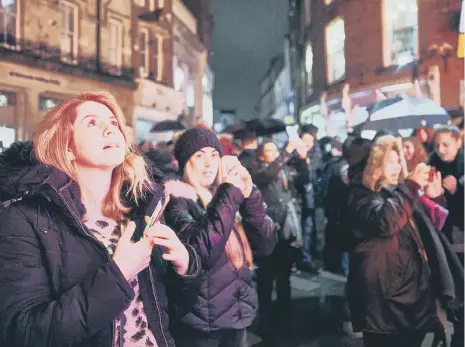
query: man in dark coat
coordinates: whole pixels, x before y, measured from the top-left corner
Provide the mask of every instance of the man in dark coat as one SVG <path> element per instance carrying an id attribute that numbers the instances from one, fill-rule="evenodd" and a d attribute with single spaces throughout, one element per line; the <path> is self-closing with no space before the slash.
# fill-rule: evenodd
<path id="1" fill-rule="evenodd" d="M 319 177 L 324 167 L 321 150 L 317 137 L 318 128 L 310 124 L 302 127 L 300 131 L 300 136 L 307 149 L 309 161 L 308 163 L 309 181 L 301 191 L 302 209 L 302 225 L 303 235 L 302 258 L 300 266 L 301 270 L 317 273 L 321 267 L 321 262 L 323 254 L 324 242 L 324 234 L 325 222 L 322 195 L 320 190 Z"/>

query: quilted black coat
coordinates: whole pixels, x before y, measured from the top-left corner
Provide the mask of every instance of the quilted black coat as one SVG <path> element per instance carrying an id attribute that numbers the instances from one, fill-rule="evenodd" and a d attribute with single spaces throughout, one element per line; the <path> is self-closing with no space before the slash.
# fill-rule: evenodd
<path id="1" fill-rule="evenodd" d="M 182 333 L 183 329 L 192 329 L 208 332 L 216 331 L 222 329 L 241 329 L 250 326 L 254 320 L 257 308 L 256 294 L 252 280 L 252 270 L 245 267 L 237 272 L 229 262 L 225 250 L 226 243 L 234 227 L 236 213 L 240 211 L 243 226 L 255 255 L 260 256 L 267 256 L 273 251 L 276 241 L 274 222 L 267 216 L 260 192 L 255 187 L 249 199 L 245 199 L 240 190 L 233 185 L 225 183 L 219 186 L 212 200 L 206 209 L 197 201 L 184 197 L 173 197 L 165 210 L 165 222 L 177 232 L 180 239 L 193 246 L 200 255 L 204 270 L 200 292 L 195 305 L 193 309 L 179 321 L 173 323 L 173 336 L 177 330 Z"/>

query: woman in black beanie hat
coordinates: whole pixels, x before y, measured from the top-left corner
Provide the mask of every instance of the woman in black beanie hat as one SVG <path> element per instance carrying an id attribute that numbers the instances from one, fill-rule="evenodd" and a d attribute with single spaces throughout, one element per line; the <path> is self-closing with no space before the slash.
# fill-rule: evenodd
<path id="1" fill-rule="evenodd" d="M 271 253 L 275 245 L 274 222 L 267 216 L 260 192 L 253 185 L 248 171 L 241 165 L 236 157 L 223 156 L 223 149 L 216 135 L 210 129 L 194 128 L 185 132 L 176 143 L 175 152 L 184 181 L 181 196 L 173 196 L 165 212 L 165 222 L 177 232 L 180 239 L 193 246 L 199 252 L 204 270 L 203 281 L 197 301 L 190 311 L 185 313 L 181 319 L 173 322 L 171 327 L 177 347 L 246 347 L 246 328 L 251 325 L 255 317 L 257 302 L 255 291 L 252 284 L 253 255 L 265 256 Z"/>

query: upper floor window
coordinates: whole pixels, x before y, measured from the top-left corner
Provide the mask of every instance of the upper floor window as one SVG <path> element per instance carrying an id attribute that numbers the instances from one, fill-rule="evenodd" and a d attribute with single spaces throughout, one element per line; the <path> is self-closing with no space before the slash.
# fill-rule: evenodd
<path id="1" fill-rule="evenodd" d="M 161 81 L 163 76 L 162 77 L 163 65 L 163 37 L 159 35 L 156 35 L 154 40 L 152 41 L 152 45 L 154 64 L 153 69 L 152 69 L 154 77 L 157 81 Z"/>
<path id="2" fill-rule="evenodd" d="M 305 53 L 305 67 L 307 84 L 308 88 L 313 86 L 313 62 L 314 60 L 312 46 L 310 42 L 307 45 Z"/>
<path id="3" fill-rule="evenodd" d="M 149 43 L 149 33 L 147 29 L 141 29 L 140 33 L 139 34 L 139 41 L 140 71 L 140 75 L 144 77 L 148 75 L 149 71 L 149 53 L 148 49 Z"/>
<path id="4" fill-rule="evenodd" d="M 18 32 L 18 5 L 17 0 L 2 0 L 0 3 L 0 44 L 5 44 L 9 46 L 16 46 L 17 42 Z"/>
<path id="5" fill-rule="evenodd" d="M 180 66 L 175 66 L 174 73 L 174 87 L 176 91 L 180 91 L 181 90 L 185 80 L 185 74 L 183 70 Z"/>
<path id="6" fill-rule="evenodd" d="M 328 24 L 326 28 L 326 44 L 327 66 L 327 75 L 328 83 L 332 83 L 341 79 L 345 76 L 345 35 L 344 22 L 341 18 L 337 18 Z"/>
<path id="7" fill-rule="evenodd" d="M 305 5 L 305 23 L 307 26 L 311 24 L 311 0 L 305 0 L 304 7 Z"/>
<path id="8" fill-rule="evenodd" d="M 400 65 L 406 64 L 414 60 L 418 55 L 418 13 L 417 0 L 384 0 L 384 14 L 385 18 L 383 22 L 384 24 L 385 37 L 384 56 L 385 65 L 389 65 L 393 64 Z"/>
<path id="9" fill-rule="evenodd" d="M 110 18 L 109 21 L 109 30 L 110 34 L 109 51 L 109 59 L 111 67 L 111 73 L 116 74 L 121 74 L 122 58 L 123 44 L 122 40 L 123 32 L 123 26 L 121 22 L 117 20 Z"/>
<path id="10" fill-rule="evenodd" d="M 61 38 L 60 42 L 61 54 L 62 60 L 68 63 L 76 63 L 77 58 L 78 40 L 78 33 L 77 29 L 78 23 L 78 8 L 73 4 L 63 1 L 62 0 L 61 4 Z"/>

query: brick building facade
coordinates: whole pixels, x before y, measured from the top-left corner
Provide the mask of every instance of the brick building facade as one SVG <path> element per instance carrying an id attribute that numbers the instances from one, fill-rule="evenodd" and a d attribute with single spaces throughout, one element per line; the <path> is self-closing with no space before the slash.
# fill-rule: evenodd
<path id="1" fill-rule="evenodd" d="M 165 119 L 175 119 L 183 112 L 184 94 L 173 89 L 173 21 L 172 0 L 131 0 L 119 1 L 97 0 L 43 0 L 37 1 L 13 0 L 0 7 L 0 99 L 0 141 L 7 145 L 12 141 L 30 138 L 36 123 L 48 108 L 78 93 L 95 90 L 105 90 L 114 94 L 123 110 L 128 122 L 136 126 L 136 132 L 147 134 L 152 124 Z"/>
<path id="2" fill-rule="evenodd" d="M 414 92 L 413 80 L 418 79 L 422 94 L 435 100 L 447 108 L 463 107 L 464 60 L 457 57 L 458 34 L 453 22 L 460 10 L 461 0 L 314 0 L 290 1 L 291 59 L 293 63 L 293 81 L 296 92 L 296 111 L 300 121 L 305 123 L 314 122 L 323 124 L 320 108 L 320 98 L 323 92 L 327 92 L 326 103 L 330 110 L 340 114 L 342 91 L 345 85 L 349 85 L 352 104 L 364 106 L 377 101 L 377 90 L 388 96 Z"/>

